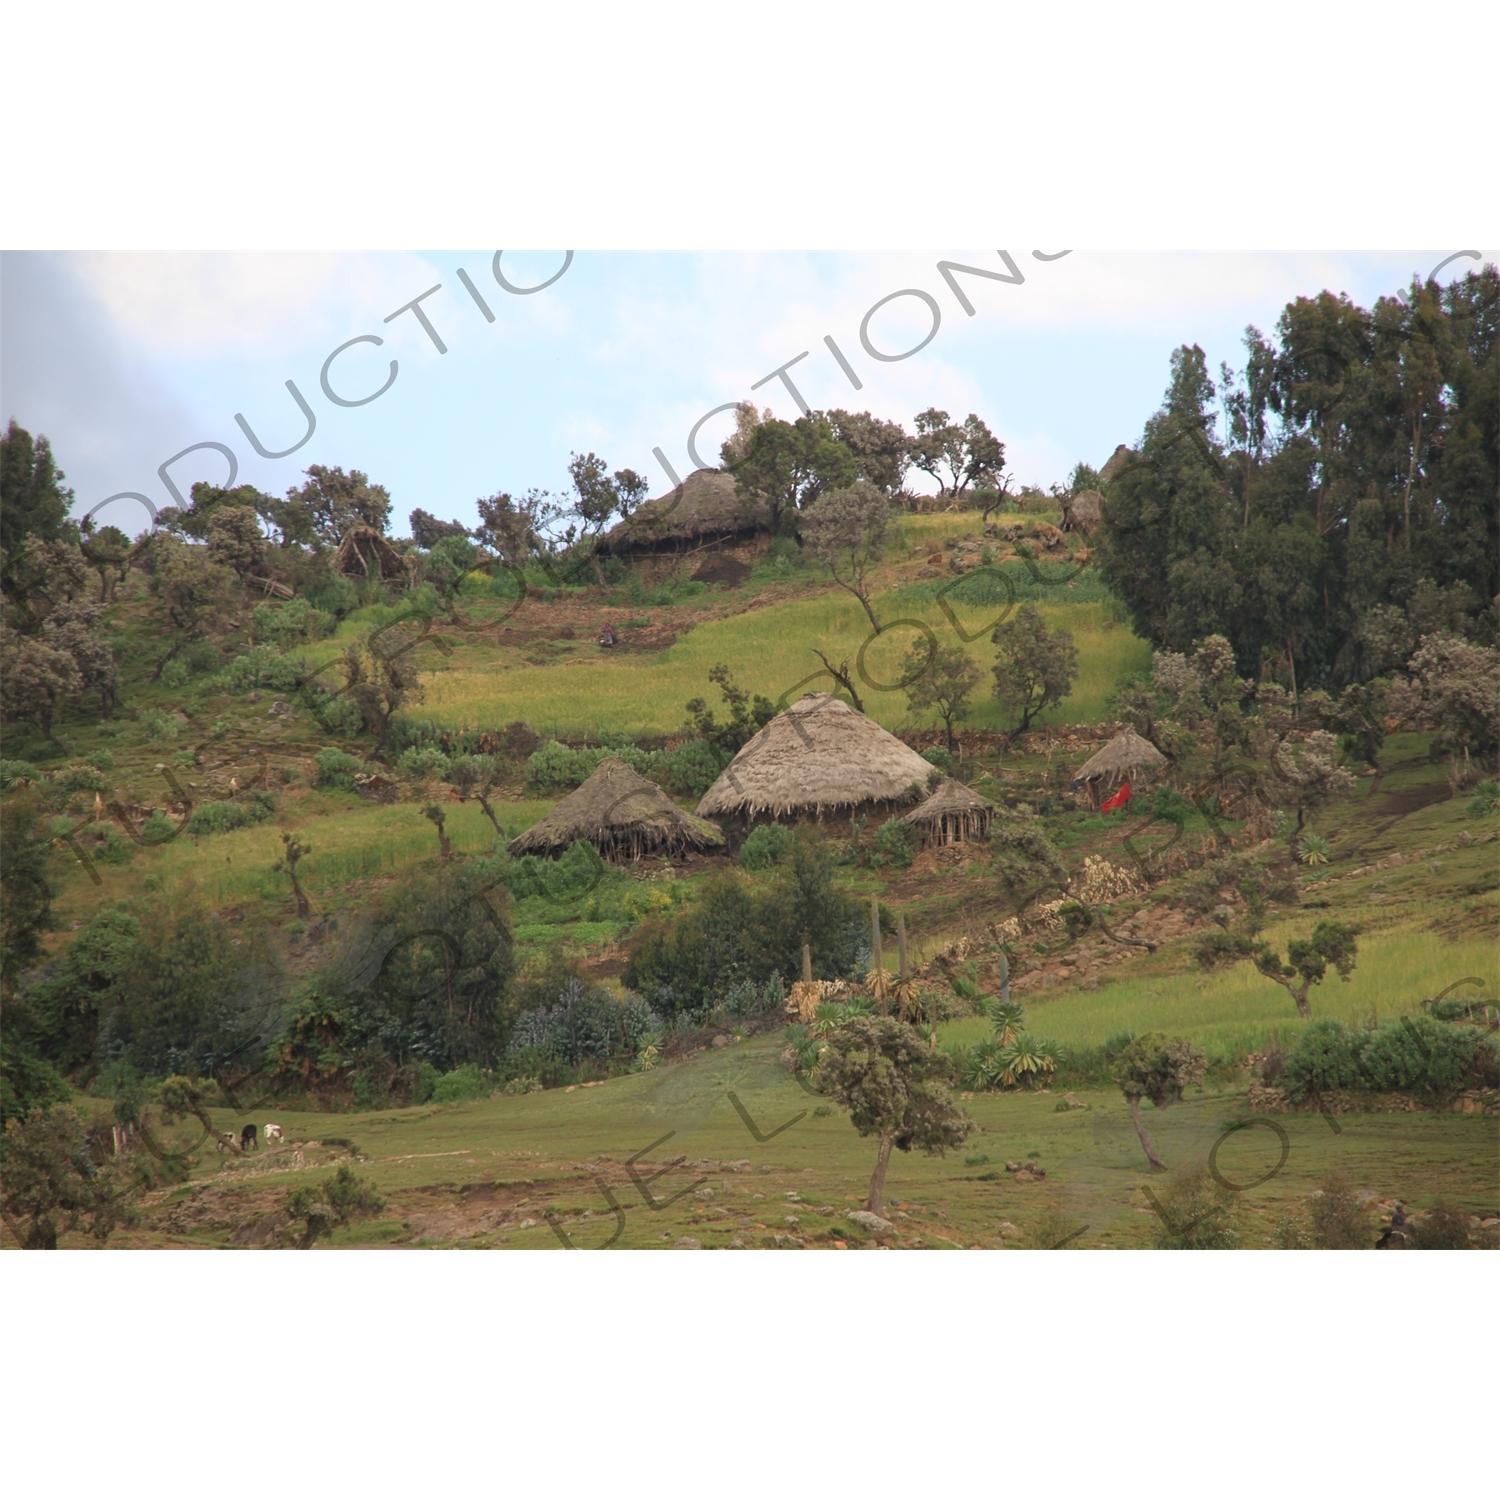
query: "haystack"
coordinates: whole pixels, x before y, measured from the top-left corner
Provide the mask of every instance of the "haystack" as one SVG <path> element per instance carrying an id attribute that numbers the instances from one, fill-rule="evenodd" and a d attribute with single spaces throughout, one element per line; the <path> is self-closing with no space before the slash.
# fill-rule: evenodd
<path id="1" fill-rule="evenodd" d="M 625 520 L 613 527 L 603 538 L 603 550 L 618 555 L 640 551 L 677 550 L 711 541 L 753 535 L 767 526 L 765 511 L 747 505 L 738 493 L 735 477 L 719 470 L 701 469 L 691 472 L 683 483 L 661 496 L 643 503 Z"/>
<path id="2" fill-rule="evenodd" d="M 618 758 L 606 758 L 580 787 L 559 802 L 546 817 L 507 846 L 512 854 L 561 855 L 579 838 L 593 844 L 604 858 L 619 863 L 652 856 L 679 856 L 690 851 L 707 851 L 723 845 L 720 829 L 679 809 L 655 784 L 639 776 Z"/>
<path id="3" fill-rule="evenodd" d="M 924 790 L 933 766 L 901 741 L 830 693 L 812 693 L 803 697 L 769 723 L 744 746 L 698 804 L 698 816 L 787 816 L 896 807 L 907 803 L 913 783 Z"/>
<path id="4" fill-rule="evenodd" d="M 1100 806 L 1102 789 L 1114 787 L 1127 778 L 1134 784 L 1148 780 L 1151 773 L 1168 762 L 1166 757 L 1153 745 L 1129 728 L 1114 737 L 1079 769 L 1073 779 L 1087 786 L 1091 802 L 1096 809 Z"/>
<path id="5" fill-rule="evenodd" d="M 929 845 L 945 845 L 968 841 L 981 841 L 986 838 L 995 809 L 994 804 L 953 778 L 946 778 L 933 794 L 900 820 L 903 824 L 922 834 Z"/>
<path id="6" fill-rule="evenodd" d="M 357 524 L 345 534 L 332 560 L 331 567 L 338 574 L 411 584 L 415 571 L 416 562 L 397 551 L 377 529 Z"/>
<path id="7" fill-rule="evenodd" d="M 1064 517 L 1061 529 L 1065 532 L 1091 532 L 1102 524 L 1104 498 L 1098 490 L 1086 489 L 1070 497 L 1064 504 Z"/>

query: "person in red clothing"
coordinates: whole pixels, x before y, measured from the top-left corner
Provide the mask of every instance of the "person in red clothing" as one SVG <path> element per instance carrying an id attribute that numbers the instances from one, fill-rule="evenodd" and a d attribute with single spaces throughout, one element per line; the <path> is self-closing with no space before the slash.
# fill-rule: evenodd
<path id="1" fill-rule="evenodd" d="M 1120 786 L 1119 790 L 1102 804 L 1102 812 L 1108 813 L 1125 807 L 1131 799 L 1131 788 L 1128 780 Z"/>

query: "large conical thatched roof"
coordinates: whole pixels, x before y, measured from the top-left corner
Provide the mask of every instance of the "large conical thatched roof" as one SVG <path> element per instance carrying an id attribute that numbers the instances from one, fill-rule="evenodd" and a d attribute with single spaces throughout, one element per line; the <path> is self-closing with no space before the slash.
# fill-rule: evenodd
<path id="1" fill-rule="evenodd" d="M 593 774 L 579 788 L 560 801 L 546 817 L 507 846 L 513 855 L 562 853 L 578 838 L 594 844 L 605 858 L 621 862 L 652 855 L 679 855 L 692 850 L 705 851 L 724 843 L 720 829 L 679 809 L 655 784 L 641 777 L 613 756 L 601 762 Z"/>
<path id="2" fill-rule="evenodd" d="M 702 816 L 815 813 L 903 799 L 914 782 L 925 788 L 932 766 L 895 736 L 829 693 L 807 694 L 764 727 L 739 753 L 701 800 L 696 811 Z"/>
<path id="3" fill-rule="evenodd" d="M 739 495 L 735 476 L 716 469 L 696 469 L 682 483 L 661 496 L 644 503 L 604 535 L 603 550 L 618 554 L 635 550 L 754 532 L 768 524 L 765 509 L 748 503 Z"/>
<path id="4" fill-rule="evenodd" d="M 1100 781 L 1107 785 L 1113 785 L 1134 773 L 1150 771 L 1167 763 L 1166 757 L 1149 742 L 1129 728 L 1114 737 L 1076 772 L 1074 779 L 1083 782 Z"/>
<path id="5" fill-rule="evenodd" d="M 953 778 L 945 778 L 936 791 L 917 807 L 902 817 L 901 822 L 922 832 L 933 842 L 944 844 L 985 837 L 995 810 L 994 804 Z"/>

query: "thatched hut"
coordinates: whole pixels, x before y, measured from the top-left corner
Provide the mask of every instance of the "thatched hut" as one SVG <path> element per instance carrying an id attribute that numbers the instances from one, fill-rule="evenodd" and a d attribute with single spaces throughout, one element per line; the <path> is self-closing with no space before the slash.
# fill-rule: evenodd
<path id="1" fill-rule="evenodd" d="M 924 791 L 933 767 L 908 746 L 873 721 L 829 693 L 808 693 L 769 723 L 744 746 L 698 804 L 698 816 L 783 817 L 812 814 L 896 811 L 910 803 L 913 783 Z"/>
<path id="2" fill-rule="evenodd" d="M 348 577 L 361 577 L 410 586 L 416 574 L 416 560 L 400 553 L 376 528 L 356 524 L 346 532 L 330 563 L 333 571 Z"/>
<path id="3" fill-rule="evenodd" d="M 620 864 L 643 857 L 680 856 L 692 851 L 705 852 L 723 846 L 723 835 L 717 827 L 681 810 L 652 782 L 642 778 L 616 757 L 604 759 L 591 776 L 530 830 L 508 843 L 511 854 L 561 855 L 579 838 L 593 844 L 604 858 Z"/>
<path id="4" fill-rule="evenodd" d="M 737 492 L 735 476 L 719 470 L 699 469 L 691 472 L 681 485 L 639 506 L 629 517 L 612 528 L 603 539 L 602 550 L 615 554 L 695 549 L 709 543 L 742 540 L 768 528 L 764 509 L 749 506 Z"/>
<path id="5" fill-rule="evenodd" d="M 969 841 L 983 841 L 987 836 L 995 809 L 994 804 L 953 778 L 945 778 L 933 794 L 901 819 L 902 823 L 921 835 L 928 845 L 944 845 Z"/>
<path id="6" fill-rule="evenodd" d="M 1129 728 L 1115 736 L 1076 772 L 1073 781 L 1087 786 L 1091 804 L 1096 810 L 1100 807 L 1103 792 L 1129 779 L 1133 786 L 1149 780 L 1151 773 L 1167 763 L 1166 757 L 1153 745 Z"/>

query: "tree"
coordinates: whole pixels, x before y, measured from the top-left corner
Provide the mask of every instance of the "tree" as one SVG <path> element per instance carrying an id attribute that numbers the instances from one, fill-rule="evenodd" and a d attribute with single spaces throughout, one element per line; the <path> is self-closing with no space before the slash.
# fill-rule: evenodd
<path id="1" fill-rule="evenodd" d="M 742 449 L 727 442 L 721 450 L 725 466 L 735 473 L 737 494 L 748 513 L 762 512 L 770 531 L 781 536 L 795 532 L 797 514 L 810 508 L 824 492 L 847 488 L 856 481 L 857 467 L 853 453 L 835 438 L 830 423 L 817 415 L 801 417 L 791 424 L 771 417 L 755 426 L 753 439 Z"/>
<path id="2" fill-rule="evenodd" d="M 869 596 L 869 574 L 883 559 L 889 516 L 888 496 L 862 480 L 851 487 L 824 493 L 804 515 L 800 529 L 804 539 L 837 583 L 858 600 L 877 635 L 882 628 L 872 608 Z"/>
<path id="3" fill-rule="evenodd" d="M 696 697 L 686 704 L 690 729 L 700 738 L 731 755 L 735 754 L 776 715 L 775 705 L 761 695 L 752 696 L 733 682 L 728 665 L 720 662 L 709 670 L 709 681 L 719 686 L 724 705 L 730 717 L 722 725 L 702 697 Z"/>
<path id="4" fill-rule="evenodd" d="M 366 474 L 355 469 L 346 474 L 342 468 L 313 465 L 306 470 L 307 482 L 299 488 L 288 489 L 287 504 L 304 517 L 314 536 L 325 545 L 337 546 L 352 527 L 365 525 L 384 535 L 389 523 L 392 502 L 388 491 L 381 485 L 371 484 Z"/>
<path id="5" fill-rule="evenodd" d="M 79 546 L 86 563 L 98 573 L 101 585 L 100 604 L 109 603 L 117 583 L 123 582 L 128 573 L 132 552 L 130 540 L 124 532 L 113 526 L 106 526 L 94 531 L 91 522 L 86 521 L 83 527 L 84 539 Z"/>
<path id="6" fill-rule="evenodd" d="M 0 440 L 0 547 L 8 560 L 16 557 L 27 536 L 50 542 L 66 539 L 69 512 L 74 495 L 62 482 L 66 476 L 56 466 L 49 441 L 44 435 L 34 438 L 12 418 Z"/>
<path id="7" fill-rule="evenodd" d="M 1294 939 L 1289 942 L 1285 962 L 1267 942 L 1254 942 L 1259 919 L 1252 919 L 1246 930 L 1214 932 L 1199 943 L 1195 955 L 1204 969 L 1230 965 L 1245 958 L 1252 960 L 1260 973 L 1289 991 L 1301 1016 L 1309 1019 L 1312 1013 L 1308 997 L 1311 986 L 1322 982 L 1331 964 L 1345 982 L 1355 966 L 1360 926 L 1333 921 L 1319 921 L 1309 940 Z"/>
<path id="8" fill-rule="evenodd" d="M 1206 1053 L 1183 1038 L 1169 1039 L 1160 1033 L 1150 1033 L 1132 1040 L 1119 1054 L 1113 1066 L 1113 1074 L 1127 1100 L 1133 1124 L 1148 1159 L 1155 1170 L 1167 1169 L 1143 1124 L 1140 1113 L 1140 1100 L 1147 1097 L 1157 1109 L 1166 1109 L 1180 1100 L 1185 1090 L 1201 1081 L 1206 1068 Z"/>
<path id="9" fill-rule="evenodd" d="M 412 538 L 418 547 L 425 551 L 429 550 L 447 537 L 467 538 L 470 532 L 457 520 L 443 522 L 423 509 L 417 508 L 409 513 L 409 525 Z"/>
<path id="10" fill-rule="evenodd" d="M 953 725 L 970 714 L 970 696 L 981 680 L 981 671 L 964 650 L 957 646 L 939 648 L 934 655 L 924 641 L 914 644 L 903 664 L 902 677 L 910 711 L 917 714 L 934 711 L 945 729 L 947 747 L 950 754 L 958 753 Z"/>
<path id="11" fill-rule="evenodd" d="M 939 482 L 939 494 L 958 497 L 971 486 L 988 489 L 999 486 L 1004 463 L 1004 446 L 977 415 L 971 413 L 961 425 L 951 423 L 948 412 L 930 408 L 915 417 L 916 436 L 910 441 L 909 456 L 914 466 L 929 474 Z"/>
<path id="12" fill-rule="evenodd" d="M 605 587 L 605 579 L 597 556 L 600 539 L 606 527 L 615 519 L 626 520 L 649 493 L 648 481 L 628 467 L 608 476 L 606 463 L 591 452 L 585 455 L 572 454 L 568 468 L 576 498 L 572 513 L 579 524 L 566 528 L 565 539 L 589 564 L 600 587 Z"/>
<path id="13" fill-rule="evenodd" d="M 405 706 L 421 702 L 424 694 L 411 642 L 406 648 L 389 652 L 374 649 L 366 642 L 354 642 L 347 647 L 344 656 L 345 694 L 361 713 L 366 731 L 383 740 L 395 713 Z M 387 634 L 395 637 L 394 629 Z"/>
<path id="14" fill-rule="evenodd" d="M 863 908 L 837 884 L 835 858 L 827 840 L 812 827 L 797 827 L 774 877 L 755 903 L 751 939 L 760 959 L 756 972 L 763 977 L 774 971 L 788 981 L 800 975 L 802 948 L 808 946 L 816 974 L 827 979 L 851 975 L 864 934 Z"/>
<path id="15" fill-rule="evenodd" d="M 475 501 L 481 523 L 474 533 L 475 539 L 494 551 L 505 566 L 519 569 L 536 556 L 545 554 L 547 549 L 542 537 L 543 530 L 559 514 L 559 508 L 546 491 L 531 489 L 520 501 L 503 492 Z"/>
<path id="16" fill-rule="evenodd" d="M 1066 893 L 1069 879 L 1068 872 L 1041 826 L 1040 818 L 1028 811 L 1009 812 L 999 811 L 992 820 L 990 833 L 991 863 L 999 887 L 1016 916 L 1029 904 L 1050 890 Z"/>
<path id="17" fill-rule="evenodd" d="M 893 1148 L 909 1152 L 914 1146 L 935 1157 L 962 1145 L 975 1126 L 954 1103 L 947 1085 L 955 1070 L 949 1055 L 933 1050 L 913 1027 L 887 1017 L 851 1019 L 830 1035 L 813 1074 L 815 1087 L 848 1112 L 858 1134 L 878 1137 L 879 1146 L 867 1200 L 868 1211 L 883 1215 L 885 1178 Z"/>
<path id="18" fill-rule="evenodd" d="M 265 541 L 255 514 L 252 510 L 240 507 L 224 506 L 215 510 L 208 524 L 208 556 L 212 562 L 227 567 L 242 581 L 249 575 L 265 569 Z"/>
<path id="19" fill-rule="evenodd" d="M 0 846 L 5 851 L 0 863 L 0 979 L 0 996 L 8 1003 L 15 999 L 18 979 L 43 953 L 42 934 L 57 926 L 51 910 L 53 891 L 47 871 L 46 851 L 48 842 L 42 825 L 43 809 L 38 792 L 28 791 L 8 796 L 0 805 Z"/>
<path id="20" fill-rule="evenodd" d="M 479 563 L 479 551 L 465 534 L 449 534 L 439 538 L 423 560 L 423 575 L 426 581 L 432 584 L 439 596 L 448 605 L 450 622 L 455 619 L 458 598 L 468 573 Z"/>
<path id="21" fill-rule="evenodd" d="M 826 420 L 835 439 L 843 444 L 854 457 L 857 477 L 892 497 L 899 493 L 910 464 L 910 438 L 900 424 L 875 418 L 867 411 L 855 415 L 838 408 L 820 414 Z"/>
<path id="22" fill-rule="evenodd" d="M 272 867 L 274 873 L 286 873 L 292 886 L 297 908 L 297 919 L 305 922 L 311 914 L 311 904 L 300 882 L 296 867 L 301 858 L 313 851 L 311 845 L 303 843 L 300 836 L 283 832 L 281 838 L 284 848 L 283 857 Z"/>
<path id="23" fill-rule="evenodd" d="M 122 907 L 106 907 L 95 914 L 75 937 L 55 969 L 33 987 L 28 999 L 36 1014 L 38 1034 L 49 1060 L 68 1070 L 91 1066 L 96 1061 L 101 1025 L 124 1001 L 124 988 L 141 936 L 140 922 Z"/>
<path id="24" fill-rule="evenodd" d="M 422 815 L 433 824 L 439 838 L 439 859 L 445 863 L 452 858 L 453 852 L 451 840 L 445 831 L 446 813 L 440 805 L 433 803 L 422 807 Z"/>
<path id="25" fill-rule="evenodd" d="M 156 665 L 151 681 L 159 680 L 163 668 L 188 645 L 228 626 L 232 617 L 230 597 L 232 575 L 229 569 L 213 561 L 205 548 L 187 546 L 172 536 L 157 534 L 152 547 L 154 567 L 151 586 L 162 614 L 176 633 L 176 640 Z"/>
<path id="26" fill-rule="evenodd" d="M 1067 697 L 1078 672 L 1078 654 L 1071 634 L 1065 629 L 1049 630 L 1035 604 L 1023 604 L 1011 621 L 996 628 L 990 639 L 1000 648 L 993 672 L 995 683 L 993 694 L 1003 707 L 1020 715 L 1016 733 L 1025 733 L 1038 715 Z"/>
<path id="27" fill-rule="evenodd" d="M 27 634 L 36 634 L 49 610 L 85 593 L 89 569 L 78 546 L 69 538 L 50 540 L 29 536 L 24 538 L 15 554 L 6 554 L 0 574 L 0 584 L 11 607 L 10 619 L 15 628 Z"/>
<path id="28" fill-rule="evenodd" d="M 44 621 L 45 641 L 49 646 L 67 653 L 72 659 L 79 675 L 80 693 L 96 692 L 99 696 L 101 714 L 107 718 L 118 702 L 119 674 L 112 649 L 101 633 L 104 621 L 102 606 L 79 600 L 58 605 Z"/>
<path id="29" fill-rule="evenodd" d="M 83 690 L 82 680 L 73 659 L 68 653 L 45 641 L 20 636 L 9 630 L 0 632 L 0 710 L 6 720 L 27 719 L 32 721 L 47 739 L 52 740 L 54 720 L 66 703 L 77 700 Z"/>
<path id="30" fill-rule="evenodd" d="M 349 1165 L 339 1167 L 334 1177 L 316 1186 L 297 1189 L 289 1193 L 283 1209 L 291 1219 L 302 1221 L 304 1226 L 295 1248 L 304 1250 L 311 1249 L 318 1238 L 341 1226 L 380 1214 L 385 1204 L 371 1182 L 358 1176 Z"/>
<path id="31" fill-rule="evenodd" d="M 75 1109 L 62 1105 L 47 1112 L 34 1110 L 23 1120 L 8 1120 L 4 1133 L 3 1218 L 23 1249 L 56 1250 L 61 1236 L 83 1231 L 101 1247 L 118 1226 L 137 1222 L 135 1186 L 120 1162 L 94 1160 L 84 1120 Z"/>
<path id="32" fill-rule="evenodd" d="M 1299 857 L 1299 841 L 1308 817 L 1334 798 L 1348 793 L 1355 786 L 1355 777 L 1336 763 L 1337 741 L 1332 734 L 1322 729 L 1306 735 L 1300 745 L 1286 738 L 1276 740 L 1273 734 L 1262 733 L 1260 747 L 1265 758 L 1262 764 L 1261 776 L 1264 793 L 1272 803 L 1296 814 L 1295 824 L 1291 832 L 1290 849 L 1293 861 Z"/>
<path id="33" fill-rule="evenodd" d="M 1478 646 L 1443 633 L 1423 637 L 1408 666 L 1409 678 L 1399 704 L 1407 717 L 1434 720 L 1439 727 L 1431 748 L 1438 754 L 1447 754 L 1454 769 L 1451 778 L 1456 788 L 1466 778 L 1457 770 L 1460 758 L 1467 764 L 1471 757 L 1492 770 L 1500 752 L 1500 733 L 1495 704 L 1500 701 L 1500 649 Z"/>

